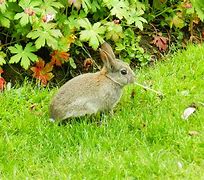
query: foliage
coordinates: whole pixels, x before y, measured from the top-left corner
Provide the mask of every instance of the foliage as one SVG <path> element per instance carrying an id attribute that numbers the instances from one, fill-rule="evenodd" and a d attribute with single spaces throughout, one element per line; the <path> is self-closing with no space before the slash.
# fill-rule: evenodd
<path id="1" fill-rule="evenodd" d="M 3 66 L 1 65 L 6 64 L 6 59 L 5 61 L 6 54 L 2 51 L 1 50 L 1 46 L 0 49 L 0 66 Z"/>
<path id="2" fill-rule="evenodd" d="M 200 0 L 191 0 L 192 3 L 194 8 L 195 8 L 195 10 L 198 16 L 201 20 L 202 22 L 204 19 L 204 1 Z"/>
<path id="3" fill-rule="evenodd" d="M 58 66 L 62 66 L 63 63 L 68 61 L 69 60 L 69 56 L 70 56 L 68 53 L 64 52 L 60 52 L 56 50 L 51 54 L 51 64 L 54 65 Z"/>
<path id="4" fill-rule="evenodd" d="M 159 36 L 154 36 L 153 44 L 154 44 L 158 47 L 160 51 L 165 51 L 167 48 L 167 44 L 168 38 L 163 37 L 162 35 L 157 35 Z"/>
<path id="5" fill-rule="evenodd" d="M 59 29 L 55 29 L 55 24 L 49 23 L 42 23 L 32 31 L 27 34 L 27 37 L 32 39 L 36 39 L 35 44 L 36 48 L 39 49 L 47 44 L 47 46 L 52 48 L 53 49 L 57 49 L 58 47 L 58 38 L 62 36 L 62 35 Z"/>
<path id="6" fill-rule="evenodd" d="M 23 69 L 18 70 L 20 74 L 23 70 L 29 74 L 29 70 L 38 60 L 43 58 L 43 62 L 52 64 L 52 68 L 57 69 L 57 66 L 69 66 L 72 70 L 78 67 L 77 64 L 84 64 L 77 62 L 90 58 L 90 53 L 86 50 L 91 48 L 95 51 L 104 40 L 110 42 L 120 55 L 120 58 L 128 62 L 133 62 L 141 66 L 149 64 L 151 55 L 155 53 L 150 51 L 141 43 L 143 37 L 149 38 L 148 43 L 158 48 L 159 53 L 167 53 L 170 44 L 173 40 L 179 45 L 185 37 L 186 29 L 190 32 L 190 40 L 198 40 L 198 36 L 195 33 L 195 26 L 199 26 L 204 19 L 204 5 L 202 0 L 184 0 L 180 1 L 148 0 L 143 1 L 135 0 L 104 0 L 100 1 L 82 0 L 58 0 L 22 0 L 18 1 L 14 0 L 0 0 L 0 66 L 5 69 L 8 65 L 13 68 L 13 63 L 20 64 Z M 50 77 L 45 81 L 35 74 L 34 77 L 43 81 L 43 84 L 51 79 Z M 44 49 L 49 52 L 45 57 L 41 55 Z"/>
<path id="7" fill-rule="evenodd" d="M 15 63 L 22 62 L 20 63 L 21 65 L 24 69 L 28 69 L 28 68 L 30 65 L 30 61 L 34 62 L 39 58 L 32 52 L 35 52 L 36 49 L 35 46 L 32 45 L 32 43 L 28 43 L 24 49 L 23 48 L 21 45 L 17 44 L 14 45 L 16 46 L 12 46 L 8 47 L 8 48 L 12 54 L 16 54 L 15 55 L 11 57 L 9 62 L 10 64 Z"/>
<path id="8" fill-rule="evenodd" d="M 193 23 L 197 24 L 200 20 L 203 21 L 204 11 L 202 12 L 202 10 L 204 7 L 202 4 L 204 2 L 201 0 L 196 1 L 192 0 L 172 1 L 167 1 L 153 0 L 153 6 L 151 10 L 152 10 L 153 14 L 151 15 L 154 17 L 150 20 L 154 20 L 156 17 L 160 18 L 160 25 L 164 27 L 164 26 L 168 26 L 171 28 L 176 28 L 181 29 L 185 27 L 186 26 L 190 28 L 193 28 L 189 26 Z M 201 12 L 199 16 L 198 12 Z"/>
<path id="9" fill-rule="evenodd" d="M 50 63 L 47 63 L 45 66 L 45 62 L 41 59 L 39 61 L 38 59 L 38 63 L 37 61 L 34 67 L 31 67 L 31 69 L 33 72 L 33 77 L 34 77 L 40 81 L 41 84 L 42 82 L 42 85 L 46 85 L 48 81 L 52 79 L 53 77 L 53 75 L 51 71 L 52 71 L 53 67 L 54 66 Z"/>
<path id="10" fill-rule="evenodd" d="M 105 28 L 101 26 L 101 24 L 102 23 L 98 22 L 94 24 L 93 23 L 93 27 L 87 18 L 83 19 L 82 19 L 78 21 L 79 25 L 85 29 L 80 32 L 80 40 L 83 41 L 87 42 L 88 41 L 90 46 L 92 46 L 95 50 L 98 48 L 100 41 L 101 43 L 103 42 L 103 38 L 100 35 L 105 33 Z"/>
<path id="11" fill-rule="evenodd" d="M 121 60 L 124 56 L 124 60 L 130 63 L 131 59 L 137 59 L 141 65 L 146 65 L 148 62 L 150 58 L 150 54 L 147 52 L 145 52 L 145 49 L 139 46 L 139 41 L 140 43 L 141 36 L 138 36 L 136 37 L 133 30 L 130 28 L 129 28 L 124 31 L 124 35 L 126 38 L 116 43 L 116 50 L 120 52 L 121 56 Z"/>

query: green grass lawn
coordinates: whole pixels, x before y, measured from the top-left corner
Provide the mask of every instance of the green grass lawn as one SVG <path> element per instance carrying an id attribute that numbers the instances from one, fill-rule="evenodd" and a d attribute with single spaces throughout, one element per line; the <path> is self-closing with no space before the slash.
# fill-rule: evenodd
<path id="1" fill-rule="evenodd" d="M 65 126 L 59 126 L 49 122 L 48 108 L 49 102 L 56 89 L 51 90 L 47 88 L 38 88 L 26 83 L 22 86 L 0 93 L 0 179 L 88 179 L 190 179 L 197 180 L 204 179 L 204 106 L 201 104 L 204 103 L 204 46 L 190 46 L 187 51 L 179 53 L 172 58 L 156 65 L 142 70 L 137 73 L 138 81 L 148 85 L 152 85 L 152 88 L 162 91 L 165 95 L 163 99 L 159 98 L 153 93 L 142 89 L 133 85 L 125 88 L 123 97 L 115 110 L 114 116 L 106 116 L 101 126 L 95 122 L 91 122 L 84 118 L 80 121 L 70 123 Z M 182 112 L 193 103 L 197 104 L 197 111 L 186 120 L 181 119 Z M 199 134 L 193 136 L 189 135 L 189 131 L 197 131 Z M 133 89 L 135 93 L 134 97 L 131 96 Z"/>

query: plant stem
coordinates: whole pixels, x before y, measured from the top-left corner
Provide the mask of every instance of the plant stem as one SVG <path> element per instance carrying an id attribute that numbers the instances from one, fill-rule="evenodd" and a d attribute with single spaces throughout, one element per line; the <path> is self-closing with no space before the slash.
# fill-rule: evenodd
<path id="1" fill-rule="evenodd" d="M 152 89 L 149 87 L 143 85 L 136 82 L 134 84 L 139 86 L 146 90 L 149 90 L 155 93 L 160 96 L 164 96 L 163 93 L 159 92 L 161 91 L 157 91 L 153 89 Z"/>

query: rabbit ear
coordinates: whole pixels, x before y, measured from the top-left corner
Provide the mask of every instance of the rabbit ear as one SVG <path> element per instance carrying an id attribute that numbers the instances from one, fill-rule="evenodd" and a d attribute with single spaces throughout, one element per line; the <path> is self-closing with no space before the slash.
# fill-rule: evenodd
<path id="1" fill-rule="evenodd" d="M 115 61 L 109 53 L 102 49 L 98 49 L 100 50 L 100 55 L 105 67 L 110 71 L 111 70 L 114 68 Z"/>
<path id="2" fill-rule="evenodd" d="M 101 45 L 101 49 L 105 51 L 109 54 L 109 57 L 110 55 L 112 59 L 115 59 L 115 55 L 111 46 L 106 42 L 105 42 Z"/>

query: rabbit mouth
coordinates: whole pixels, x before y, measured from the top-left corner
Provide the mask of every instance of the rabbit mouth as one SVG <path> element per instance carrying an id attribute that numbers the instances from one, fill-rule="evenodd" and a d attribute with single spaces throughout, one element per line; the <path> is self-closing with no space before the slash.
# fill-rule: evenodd
<path id="1" fill-rule="evenodd" d="M 136 77 L 134 75 L 129 81 L 130 84 L 135 82 L 136 81 Z"/>

